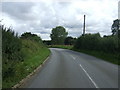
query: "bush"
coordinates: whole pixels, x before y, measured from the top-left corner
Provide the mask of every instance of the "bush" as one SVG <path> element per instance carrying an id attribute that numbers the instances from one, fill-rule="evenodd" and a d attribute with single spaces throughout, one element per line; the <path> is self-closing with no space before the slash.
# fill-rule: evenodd
<path id="1" fill-rule="evenodd" d="M 3 76 L 3 80 L 4 79 L 9 76 L 14 74 L 14 67 L 16 63 L 23 60 L 23 59 L 22 55 L 23 57 L 21 50 L 20 52 L 21 48 L 21 41 L 17 35 L 18 34 L 15 35 L 14 31 L 11 30 L 13 29 L 7 28 L 9 29 L 5 28 L 2 24 L 0 27 L 0 29 L 2 32 L 2 58 L 3 62 L 2 60 L 3 68 L 3 74 L 2 72 Z"/>
<path id="2" fill-rule="evenodd" d="M 102 38 L 102 36 L 101 38 L 99 33 L 95 34 L 85 34 L 84 36 L 80 36 L 77 40 L 74 46 L 75 49 L 81 49 L 90 50 L 94 50 L 99 51 L 97 50 L 102 51 L 108 53 L 117 53 L 118 51 L 118 37 L 116 36 L 107 36 Z"/>
<path id="3" fill-rule="evenodd" d="M 34 41 L 41 43 L 42 43 L 42 39 L 35 34 L 31 34 L 31 32 L 26 32 L 22 34 L 20 38 L 22 39 L 26 39 Z"/>
<path id="4" fill-rule="evenodd" d="M 74 47 L 80 49 L 84 49 L 95 50 L 100 48 L 98 47 L 100 43 L 100 40 L 101 38 L 99 33 L 95 34 L 85 34 L 85 35 L 78 38 Z"/>
<path id="5" fill-rule="evenodd" d="M 103 51 L 107 53 L 117 53 L 118 51 L 118 38 L 115 36 L 108 36 L 110 37 L 105 37 L 101 39 L 101 43 L 100 47 L 101 51 Z"/>
<path id="6" fill-rule="evenodd" d="M 36 68 L 41 64 L 50 53 L 49 49 L 47 49 L 42 42 L 41 38 L 34 34 L 32 34 L 29 32 L 23 33 L 21 37 L 19 38 L 17 34 L 15 34 L 15 33 L 11 28 L 7 28 L 2 25 L 0 25 L 0 31 L 2 31 L 2 58 L 2 75 L 3 79 L 2 84 L 2 88 L 10 88 L 14 85 L 18 83 L 20 80 L 24 78 Z"/>

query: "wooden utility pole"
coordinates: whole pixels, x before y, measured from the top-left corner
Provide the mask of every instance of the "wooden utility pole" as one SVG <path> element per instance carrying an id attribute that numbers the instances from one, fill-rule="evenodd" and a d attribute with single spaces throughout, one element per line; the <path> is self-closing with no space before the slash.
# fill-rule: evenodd
<path id="1" fill-rule="evenodd" d="M 83 29 L 83 35 L 85 35 L 85 16 L 84 14 L 84 18 Z"/>

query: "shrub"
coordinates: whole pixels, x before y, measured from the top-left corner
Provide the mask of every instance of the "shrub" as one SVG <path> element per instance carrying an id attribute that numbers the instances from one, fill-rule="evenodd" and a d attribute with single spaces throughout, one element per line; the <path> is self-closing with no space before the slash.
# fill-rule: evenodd
<path id="1" fill-rule="evenodd" d="M 102 51 L 108 53 L 117 53 L 118 51 L 118 45 L 120 41 L 117 40 L 119 40 L 117 36 L 114 36 L 110 35 L 112 36 L 100 37 L 100 34 L 98 33 L 96 34 L 85 34 L 84 36 L 80 36 L 77 40 L 74 46 L 75 49 L 81 49 L 90 50 L 94 50 L 99 51 L 97 50 Z"/>
<path id="2" fill-rule="evenodd" d="M 21 50 L 20 52 L 21 48 L 21 41 L 17 35 L 17 34 L 14 33 L 11 28 L 7 28 L 2 25 L 0 25 L 0 30 L 2 30 L 2 58 L 3 62 L 2 60 L 3 68 L 3 74 L 2 72 L 3 76 L 3 79 L 9 76 L 14 74 L 14 67 L 16 63 L 23 60 L 23 59 L 22 55 L 23 57 Z"/>
<path id="3" fill-rule="evenodd" d="M 26 32 L 22 34 L 20 38 L 22 39 L 26 39 L 34 41 L 41 43 L 42 43 L 42 39 L 35 34 L 31 34 L 31 32 Z"/>

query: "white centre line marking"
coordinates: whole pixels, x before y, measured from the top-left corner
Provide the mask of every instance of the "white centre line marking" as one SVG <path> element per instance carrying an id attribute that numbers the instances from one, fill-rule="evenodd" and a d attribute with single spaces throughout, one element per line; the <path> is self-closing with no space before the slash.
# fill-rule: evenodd
<path id="1" fill-rule="evenodd" d="M 74 60 L 75 60 L 75 57 L 71 55 Z"/>
<path id="2" fill-rule="evenodd" d="M 90 76 L 87 72 L 82 66 L 80 63 L 80 66 L 85 73 L 94 85 L 96 88 L 99 88 Z"/>

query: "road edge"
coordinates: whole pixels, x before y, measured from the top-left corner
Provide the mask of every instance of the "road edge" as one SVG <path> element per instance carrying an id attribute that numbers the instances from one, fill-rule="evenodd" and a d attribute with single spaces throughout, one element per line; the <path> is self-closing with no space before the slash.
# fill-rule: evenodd
<path id="1" fill-rule="evenodd" d="M 25 84 L 25 82 L 26 82 L 35 74 L 38 72 L 39 72 L 39 71 L 44 65 L 48 60 L 50 58 L 51 54 L 45 59 L 45 61 L 41 64 L 32 72 L 20 81 L 18 82 L 20 83 L 18 83 L 12 87 L 13 89 L 16 88 L 21 88 L 19 87 Z"/>

